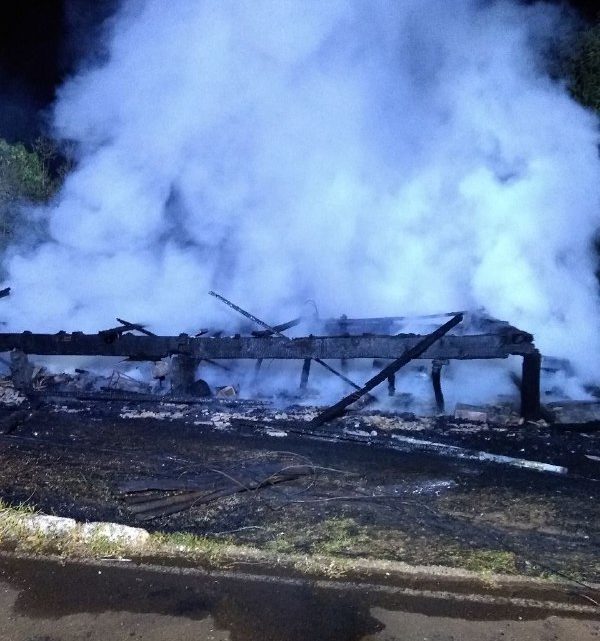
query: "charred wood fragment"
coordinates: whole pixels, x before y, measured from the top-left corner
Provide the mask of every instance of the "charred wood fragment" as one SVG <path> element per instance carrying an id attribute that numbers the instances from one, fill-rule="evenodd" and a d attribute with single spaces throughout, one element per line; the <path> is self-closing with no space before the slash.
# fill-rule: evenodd
<path id="1" fill-rule="evenodd" d="M 131 512 L 140 520 L 146 520 L 175 513 L 199 504 L 203 504 L 241 492 L 255 490 L 308 475 L 314 472 L 314 468 L 309 464 L 293 465 L 276 462 L 250 465 L 232 470 L 211 469 L 203 474 L 173 479 L 161 478 L 136 479 L 123 482 L 118 488 L 120 492 L 127 495 L 125 499 Z M 158 494 L 158 491 L 178 492 L 170 495 Z M 148 490 L 154 493 L 147 494 Z"/>
<path id="2" fill-rule="evenodd" d="M 143 334 L 147 336 L 156 336 L 156 334 L 148 330 L 146 330 L 144 325 L 129 322 L 120 318 L 116 318 L 117 321 L 123 325 L 126 329 L 131 330 L 136 330 Z"/>
<path id="3" fill-rule="evenodd" d="M 395 374 L 390 374 L 387 379 L 388 383 L 388 396 L 392 397 L 395 396 L 396 388 L 396 379 Z"/>
<path id="4" fill-rule="evenodd" d="M 171 374 L 171 384 L 173 393 L 178 394 L 193 394 L 193 390 L 195 381 L 195 374 L 198 364 L 198 360 L 186 355 L 177 355 L 172 357 Z"/>
<path id="5" fill-rule="evenodd" d="M 296 326 L 301 322 L 301 318 L 295 318 L 288 322 L 273 326 L 274 333 L 272 330 L 256 330 L 251 332 L 253 336 L 258 337 L 270 336 L 278 332 L 282 332 L 288 329 L 292 328 Z"/>

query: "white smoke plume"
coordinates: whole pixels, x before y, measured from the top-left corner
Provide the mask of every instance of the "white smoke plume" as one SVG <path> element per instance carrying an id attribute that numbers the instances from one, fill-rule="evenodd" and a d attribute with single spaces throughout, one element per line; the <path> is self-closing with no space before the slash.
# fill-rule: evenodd
<path id="1" fill-rule="evenodd" d="M 53 115 L 56 133 L 77 143 L 78 162 L 55 203 L 39 214 L 48 219 L 51 240 L 28 252 L 15 248 L 6 264 L 14 294 L 3 310 L 12 330 L 97 330 L 113 325 L 115 316 L 148 323 L 155 332 L 178 332 L 232 323 L 232 313 L 205 294 L 213 288 L 274 324 L 294 316 L 308 298 L 316 300 L 321 316 L 345 314 L 356 316 L 427 313 L 480 308 L 534 334 L 541 352 L 572 359 L 582 377 L 592 379 L 600 352 L 598 290 L 593 239 L 600 222 L 600 170 L 597 120 L 570 98 L 564 84 L 547 75 L 542 54 L 565 18 L 554 6 L 503 1 L 455 0 L 169 0 L 126 1 L 109 27 L 106 59 L 69 80 L 60 90 Z"/>

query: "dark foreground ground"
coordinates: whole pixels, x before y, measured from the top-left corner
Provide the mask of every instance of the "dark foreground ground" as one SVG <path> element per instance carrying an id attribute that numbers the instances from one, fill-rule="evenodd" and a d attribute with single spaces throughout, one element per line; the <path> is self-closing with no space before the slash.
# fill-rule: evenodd
<path id="1" fill-rule="evenodd" d="M 332 435 L 363 438 L 363 444 L 318 440 L 296 433 L 303 411 L 284 413 L 253 405 L 221 402 L 198 406 L 85 403 L 43 404 L 19 423 L 0 434 L 0 498 L 13 506 L 26 501 L 44 513 L 72 517 L 80 521 L 113 521 L 159 531 L 207 535 L 218 540 L 248 544 L 273 553 L 302 553 L 390 560 L 419 565 L 436 564 L 472 570 L 572 579 L 573 586 L 600 581 L 600 513 L 599 492 L 598 431 L 554 429 L 532 425 L 511 427 L 467 424 L 450 421 L 415 421 L 386 417 L 351 417 L 328 428 Z M 315 474 L 263 490 L 243 492 L 175 514 L 140 523 L 116 490 L 121 481 L 156 476 L 176 477 L 196 473 L 203 468 L 277 459 L 315 465 Z M 557 475 L 415 451 L 391 451 L 380 444 L 392 432 L 568 466 L 569 474 Z"/>
<path id="2" fill-rule="evenodd" d="M 533 606 L 524 600 L 514 599 L 510 604 L 492 603 L 465 595 L 433 595 L 416 591 L 387 589 L 376 586 L 245 576 L 127 565 L 82 564 L 0 557 L 0 641 L 68 641 L 91 640 L 198 641 L 202 640 L 261 641 L 422 641 L 426 639 L 432 641 L 591 641 L 600 638 L 600 622 L 591 615 L 576 615 Z"/>

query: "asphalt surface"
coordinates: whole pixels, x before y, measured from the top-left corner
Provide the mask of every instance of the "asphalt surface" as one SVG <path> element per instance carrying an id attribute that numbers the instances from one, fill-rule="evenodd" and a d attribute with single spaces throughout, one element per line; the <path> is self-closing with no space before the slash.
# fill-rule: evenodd
<path id="1" fill-rule="evenodd" d="M 139 567 L 126 563 L 120 565 L 69 563 L 47 560 L 18 559 L 5 556 L 0 558 L 0 641 L 144 640 L 149 641 L 233 640 L 238 641 L 426 641 L 486 641 L 497 640 L 590 641 L 600 638 L 600 621 L 589 607 L 583 614 L 562 604 L 536 603 L 522 599 L 498 599 L 497 603 L 472 595 L 435 594 L 365 585 L 320 582 L 220 573 L 210 574 L 156 567 Z"/>

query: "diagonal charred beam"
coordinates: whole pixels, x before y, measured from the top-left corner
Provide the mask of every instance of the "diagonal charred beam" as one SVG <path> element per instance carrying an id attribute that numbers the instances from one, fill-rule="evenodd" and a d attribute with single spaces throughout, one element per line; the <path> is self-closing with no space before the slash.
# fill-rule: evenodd
<path id="1" fill-rule="evenodd" d="M 294 340 L 282 334 L 282 333 L 274 327 L 272 327 L 260 319 L 236 305 L 224 297 L 211 290 L 209 294 L 217 298 L 233 309 L 271 332 L 276 336 L 290 341 Z M 318 357 L 314 357 L 314 361 L 357 390 L 361 390 L 359 386 L 346 376 L 335 369 L 326 363 Z"/>
<path id="2" fill-rule="evenodd" d="M 328 408 L 316 417 L 313 421 L 313 425 L 320 425 L 333 419 L 341 415 L 349 405 L 355 402 L 382 382 L 387 379 L 412 360 L 417 358 L 436 342 L 462 321 L 463 317 L 462 312 L 417 343 L 412 349 L 406 351 L 402 356 L 391 363 L 374 376 L 360 389 L 343 398 L 336 404 Z"/>
<path id="3" fill-rule="evenodd" d="M 278 332 L 282 332 L 287 330 L 296 326 L 301 322 L 301 318 L 295 318 L 288 322 L 273 326 L 274 333 L 272 330 L 252 331 L 252 335 L 256 337 L 266 336 L 270 336 Z"/>
<path id="4" fill-rule="evenodd" d="M 118 318 L 115 319 L 127 329 L 130 330 L 136 330 L 143 334 L 147 336 L 156 336 L 156 334 L 150 331 L 145 329 L 145 326 L 140 324 L 134 323 Z"/>

